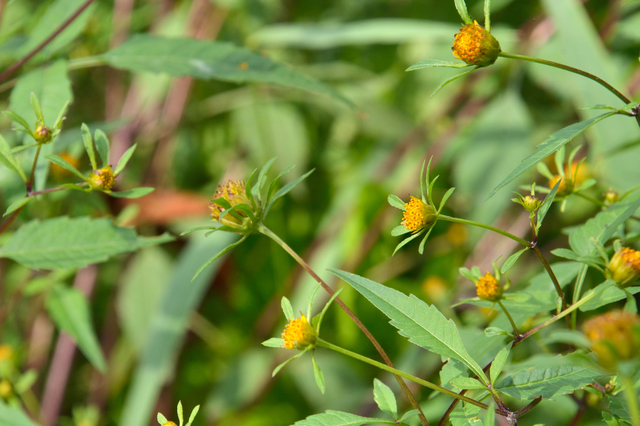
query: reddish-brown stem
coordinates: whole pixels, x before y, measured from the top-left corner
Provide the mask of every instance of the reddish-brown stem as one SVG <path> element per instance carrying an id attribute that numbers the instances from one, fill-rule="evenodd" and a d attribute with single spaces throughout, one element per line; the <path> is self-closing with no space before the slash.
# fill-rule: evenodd
<path id="1" fill-rule="evenodd" d="M 28 61 L 32 58 L 72 23 L 94 0 L 88 0 L 82 5 L 48 37 L 24 57 L 22 59 L 15 63 L 0 74 L 0 82 L 3 81 L 14 73 L 24 65 Z"/>
<path id="2" fill-rule="evenodd" d="M 76 350 L 76 345 L 74 340 L 65 332 L 61 332 L 56 345 L 46 380 L 44 393 L 42 399 L 42 406 L 40 416 L 41 422 L 46 425 L 52 425 L 56 424 L 62 404 L 64 395 Z M 78 270 L 74 282 L 74 287 L 83 293 L 85 297 L 90 298 L 93 290 L 97 275 L 97 265 L 92 265 Z"/>

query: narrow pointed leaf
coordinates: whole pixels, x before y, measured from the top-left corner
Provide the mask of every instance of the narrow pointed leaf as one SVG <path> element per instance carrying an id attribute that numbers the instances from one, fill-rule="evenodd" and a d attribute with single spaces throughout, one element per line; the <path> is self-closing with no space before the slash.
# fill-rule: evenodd
<path id="1" fill-rule="evenodd" d="M 345 412 L 328 410 L 324 413 L 312 415 L 303 420 L 296 422 L 293 426 L 357 426 L 371 424 L 395 424 L 394 421 L 377 418 L 368 418 Z"/>
<path id="2" fill-rule="evenodd" d="M 123 198 L 134 199 L 139 198 L 145 196 L 149 194 L 156 189 L 152 187 L 139 187 L 128 190 L 124 191 L 110 192 L 106 194 L 110 196 L 117 198 Z"/>
<path id="3" fill-rule="evenodd" d="M 490 379 L 492 384 L 494 384 L 502 371 L 507 360 L 513 343 L 510 343 L 497 354 L 492 363 L 490 369 Z"/>
<path id="4" fill-rule="evenodd" d="M 305 179 L 312 173 L 316 170 L 314 168 L 294 181 L 287 184 L 278 190 L 274 196 L 272 200 L 271 199 L 269 205 L 267 208 L 267 212 L 276 200 L 277 200 L 285 195 L 301 182 Z"/>
<path id="5" fill-rule="evenodd" d="M 473 22 L 468 12 L 466 4 L 464 0 L 455 0 L 455 6 L 460 16 L 465 24 L 472 24 Z"/>
<path id="6" fill-rule="evenodd" d="M 89 128 L 84 122 L 81 127 L 82 139 L 85 149 L 89 157 L 92 168 L 94 170 L 98 169 L 96 159 L 93 139 L 91 135 Z"/>
<path id="7" fill-rule="evenodd" d="M 512 267 L 517 261 L 522 254 L 529 249 L 528 247 L 523 249 L 522 249 L 515 253 L 510 256 L 504 263 L 501 268 L 500 272 L 504 274 L 505 273 L 512 268 Z"/>
<path id="8" fill-rule="evenodd" d="M 399 330 L 400 334 L 409 338 L 409 341 L 419 346 L 443 356 L 455 359 L 463 363 L 486 384 L 488 382 L 483 370 L 478 364 L 468 353 L 463 343 L 456 325 L 452 320 L 447 320 L 434 305 L 429 305 L 412 295 L 407 296 L 400 292 L 354 274 L 338 270 L 329 270 L 334 274 L 349 284 L 360 293 L 391 319 L 390 323 Z"/>
<path id="9" fill-rule="evenodd" d="M 325 381 L 324 376 L 315 358 L 315 352 L 313 352 L 312 359 L 312 360 L 315 382 L 322 394 L 324 394 L 325 390 Z"/>
<path id="10" fill-rule="evenodd" d="M 465 68 L 471 66 L 464 62 L 458 61 L 446 61 L 434 59 L 430 59 L 428 60 L 422 61 L 412 65 L 404 71 L 413 71 L 428 68 L 438 67 L 455 68 Z"/>
<path id="11" fill-rule="evenodd" d="M 469 74 L 474 71 L 479 67 L 475 66 L 460 74 L 450 78 L 446 80 L 437 87 L 431 95 L 431 97 L 435 96 L 435 94 L 448 84 L 452 82 Z"/>
<path id="12" fill-rule="evenodd" d="M 20 199 L 19 199 L 12 203 L 3 214 L 3 217 L 8 215 L 21 208 L 35 198 L 33 197 L 25 197 Z"/>
<path id="13" fill-rule="evenodd" d="M 191 281 L 195 280 L 196 278 L 203 270 L 217 259 L 243 242 L 247 238 L 244 235 L 242 238 L 226 247 L 211 258 L 197 270 L 193 277 Z"/>
<path id="14" fill-rule="evenodd" d="M 551 206 L 555 197 L 561 181 L 559 180 L 554 186 L 549 194 L 548 193 L 543 202 L 538 210 L 537 214 L 536 233 L 542 225 L 543 221 Z"/>
<path id="15" fill-rule="evenodd" d="M 484 3 L 484 16 L 485 20 L 484 25 L 486 30 L 490 32 L 491 28 L 490 14 L 491 4 L 491 0 L 485 0 Z"/>
<path id="16" fill-rule="evenodd" d="M 109 165 L 110 148 L 108 139 L 106 135 L 102 130 L 99 129 L 94 132 L 96 148 L 101 159 L 102 167 L 105 167 Z"/>
<path id="17" fill-rule="evenodd" d="M 44 123 L 44 119 L 41 108 L 40 103 L 35 93 L 31 92 L 30 96 L 30 100 L 33 111 L 37 118 L 41 123 Z"/>
<path id="18" fill-rule="evenodd" d="M 7 111 L 3 111 L 3 114 L 9 118 L 13 121 L 19 124 L 24 127 L 24 128 L 28 133 L 32 133 L 29 125 L 25 119 L 19 115 L 12 111 L 8 110 Z"/>
<path id="19" fill-rule="evenodd" d="M 572 124 L 554 133 L 538 146 L 534 152 L 523 160 L 503 181 L 494 188 L 487 198 L 489 199 L 504 187 L 534 166 L 538 163 L 564 146 L 588 128 L 602 120 L 615 114 L 615 112 L 611 112 L 584 121 Z"/>
<path id="20" fill-rule="evenodd" d="M 127 164 L 131 157 L 135 151 L 137 144 L 135 144 L 128 149 L 127 149 L 120 159 L 115 169 L 114 170 L 114 175 L 119 175 Z"/>
<path id="21" fill-rule="evenodd" d="M 100 372 L 104 373 L 107 370 L 106 361 L 102 352 L 92 324 L 89 305 L 84 295 L 77 289 L 60 286 L 56 286 L 47 301 L 47 310 L 58 327 L 69 334 L 76 342 L 78 346 L 89 360 Z"/>
<path id="22" fill-rule="evenodd" d="M 54 155 L 46 155 L 45 158 L 46 159 L 60 167 L 72 173 L 78 177 L 82 180 L 88 179 L 79 171 L 75 167 L 69 163 L 64 159 L 58 156 Z"/>
<path id="23" fill-rule="evenodd" d="M 285 316 L 288 321 L 295 319 L 295 315 L 291 304 L 288 298 L 287 298 L 283 296 L 281 300 L 281 307 L 283 312 Z"/>

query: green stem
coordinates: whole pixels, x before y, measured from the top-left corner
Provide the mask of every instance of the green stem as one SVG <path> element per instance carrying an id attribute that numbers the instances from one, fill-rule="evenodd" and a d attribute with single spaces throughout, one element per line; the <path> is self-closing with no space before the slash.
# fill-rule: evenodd
<path id="1" fill-rule="evenodd" d="M 603 201 L 598 200 L 595 198 L 582 193 L 583 192 L 576 192 L 573 194 L 575 194 L 592 203 L 600 207 L 606 207 L 606 206 Z"/>
<path id="2" fill-rule="evenodd" d="M 634 384 L 630 377 L 625 375 L 621 377 L 625 387 L 624 391 L 626 399 L 634 426 L 640 426 L 640 410 L 638 406 L 638 402 L 636 393 L 634 388 Z"/>
<path id="3" fill-rule="evenodd" d="M 506 308 L 503 304 L 501 300 L 497 300 L 499 301 L 497 302 L 507 317 L 513 329 L 516 340 L 516 341 L 521 339 L 521 335 L 513 319 Z"/>
<path id="4" fill-rule="evenodd" d="M 555 288 L 558 295 L 562 300 L 562 308 L 563 310 L 567 309 L 567 305 L 565 300 L 564 293 L 555 274 L 547 261 L 542 254 L 539 248 L 536 246 L 532 248 L 532 249 L 544 266 L 553 283 Z"/>
<path id="5" fill-rule="evenodd" d="M 447 216 L 441 214 L 437 216 L 439 220 L 442 220 L 464 224 L 478 227 L 490 230 L 513 240 L 525 246 L 530 247 L 531 243 L 517 236 L 506 231 L 500 229 L 493 226 L 469 220 Z"/>
<path id="6" fill-rule="evenodd" d="M 570 72 L 575 73 L 590 79 L 598 83 L 614 94 L 626 104 L 631 103 L 631 100 L 608 83 L 602 79 L 590 73 L 576 68 L 552 61 L 516 54 L 501 52 L 499 56 L 507 58 L 527 61 L 546 65 L 565 70 Z"/>
<path id="7" fill-rule="evenodd" d="M 576 285 L 575 283 L 572 299 L 572 303 L 576 303 L 579 300 L 584 282 L 586 277 L 586 274 L 588 270 L 588 265 L 584 265 L 579 274 L 576 280 Z M 576 330 L 577 320 L 577 313 L 578 312 L 574 311 L 571 316 L 571 328 Z"/>
<path id="8" fill-rule="evenodd" d="M 106 61 L 104 59 L 100 54 L 96 56 L 90 56 L 78 58 L 69 61 L 68 66 L 68 70 L 72 70 L 79 69 L 94 67 L 106 65 Z"/>
<path id="9" fill-rule="evenodd" d="M 317 344 L 319 346 L 324 347 L 374 366 L 380 369 L 414 382 L 423 386 L 442 393 L 465 402 L 472 404 L 484 409 L 489 407 L 485 404 L 480 402 L 459 394 L 450 390 L 434 384 L 391 367 L 354 352 L 332 344 L 321 339 L 318 339 Z"/>
<path id="10" fill-rule="evenodd" d="M 256 229 L 261 233 L 270 238 L 279 245 L 304 269 L 332 296 L 336 293 L 325 283 L 297 253 L 287 244 L 268 228 L 261 224 Z M 344 303 L 339 297 L 335 297 L 335 301 L 343 310 L 356 324 L 371 342 L 385 362 L 387 367 L 395 370 L 393 363 L 379 343 L 366 327 L 359 319 Z M 395 375 L 397 381 L 403 391 L 413 407 L 419 411 L 420 420 L 423 426 L 430 426 L 415 398 L 406 384 L 402 379 L 400 375 Z"/>
<path id="11" fill-rule="evenodd" d="M 565 317 L 576 310 L 590 300 L 596 295 L 596 292 L 592 291 L 586 294 L 583 298 L 566 309 L 555 315 L 553 317 L 530 330 L 524 333 L 521 341 L 529 337 L 542 329 L 555 322 Z M 520 342 L 513 343 L 515 347 L 515 344 Z"/>
<path id="12" fill-rule="evenodd" d="M 29 180 L 27 183 L 27 193 L 31 192 L 33 186 L 34 180 L 35 171 L 37 163 L 42 146 L 42 144 L 38 144 L 37 150 L 35 155 Z"/>

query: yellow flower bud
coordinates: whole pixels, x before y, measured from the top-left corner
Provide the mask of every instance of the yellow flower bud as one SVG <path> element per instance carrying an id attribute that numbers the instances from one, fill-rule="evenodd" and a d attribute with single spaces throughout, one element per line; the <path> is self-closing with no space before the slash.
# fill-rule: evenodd
<path id="1" fill-rule="evenodd" d="M 161 426 L 177 426 L 175 422 L 171 421 L 169 421 L 165 423 Z"/>
<path id="2" fill-rule="evenodd" d="M 251 219 L 242 210 L 234 210 L 236 214 L 242 218 L 241 219 L 231 214 L 226 214 L 221 219 L 221 215 L 226 209 L 220 205 L 212 201 L 218 199 L 223 199 L 227 201 L 231 207 L 242 204 L 245 204 L 251 207 L 251 203 L 246 194 L 245 183 L 240 181 L 227 181 L 226 183 L 219 185 L 209 205 L 212 220 L 217 221 L 222 224 L 237 229 L 247 229 L 251 224 Z"/>
<path id="3" fill-rule="evenodd" d="M 437 221 L 438 215 L 435 209 L 420 199 L 412 196 L 411 195 L 409 203 L 404 204 L 405 210 L 403 214 L 402 225 L 404 225 L 406 229 L 416 233 L 424 228 L 432 225 Z"/>
<path id="4" fill-rule="evenodd" d="M 282 335 L 285 342 L 284 347 L 288 349 L 295 349 L 302 350 L 308 347 L 316 344 L 317 336 L 314 329 L 308 322 L 305 316 L 301 313 L 301 317 L 290 320 L 289 324 L 286 325 Z"/>
<path id="5" fill-rule="evenodd" d="M 640 318 L 636 315 L 629 312 L 624 312 L 619 310 L 615 310 L 605 314 L 597 316 L 587 321 L 583 326 L 583 331 L 591 343 L 592 350 L 597 354 L 600 364 L 606 368 L 613 369 L 617 361 L 629 359 L 637 356 L 638 352 L 638 326 L 640 326 Z"/>
<path id="6" fill-rule="evenodd" d="M 503 290 L 499 283 L 493 275 L 487 272 L 484 277 L 479 278 L 476 284 L 477 295 L 480 299 L 494 302 L 500 299 L 503 293 Z"/>
<path id="7" fill-rule="evenodd" d="M 0 381 L 0 398 L 4 398 L 4 399 L 8 398 L 12 395 L 13 389 L 13 387 L 9 381 L 5 379 L 5 380 Z"/>
<path id="8" fill-rule="evenodd" d="M 465 25 L 455 37 L 454 43 L 452 48 L 454 56 L 459 59 L 470 65 L 476 65 L 481 67 L 485 67 L 493 64 L 498 57 L 501 51 L 499 42 L 484 28 L 474 21 L 474 23 Z"/>
<path id="9" fill-rule="evenodd" d="M 542 203 L 537 197 L 531 195 L 527 195 L 529 196 L 524 197 L 522 204 L 525 209 L 530 212 L 534 212 L 538 210 Z"/>
<path id="10" fill-rule="evenodd" d="M 106 167 L 92 171 L 88 178 L 88 183 L 91 188 L 95 190 L 100 190 L 109 191 L 114 186 L 115 182 L 115 176 L 110 166 L 106 166 Z"/>
<path id="11" fill-rule="evenodd" d="M 52 133 L 50 128 L 46 126 L 42 125 L 36 125 L 36 128 L 34 134 L 34 139 L 40 144 L 45 144 L 51 141 L 52 139 Z"/>
<path id="12" fill-rule="evenodd" d="M 609 278 L 618 282 L 623 286 L 634 283 L 640 276 L 640 251 L 635 250 L 628 248 L 623 248 L 616 252 L 609 262 L 607 268 Z"/>

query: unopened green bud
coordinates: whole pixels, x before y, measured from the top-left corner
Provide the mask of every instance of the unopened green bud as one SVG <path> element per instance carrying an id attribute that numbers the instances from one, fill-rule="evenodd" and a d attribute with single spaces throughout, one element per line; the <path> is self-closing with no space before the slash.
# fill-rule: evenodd
<path id="1" fill-rule="evenodd" d="M 538 210 L 542 203 L 541 201 L 537 199 L 537 197 L 529 195 L 529 196 L 524 197 L 523 203 L 522 204 L 525 209 L 530 212 L 534 212 Z"/>
<path id="2" fill-rule="evenodd" d="M 46 126 L 42 125 L 38 126 L 37 125 L 33 136 L 36 141 L 40 144 L 44 144 L 49 143 L 52 139 L 52 133 L 50 128 Z"/>

